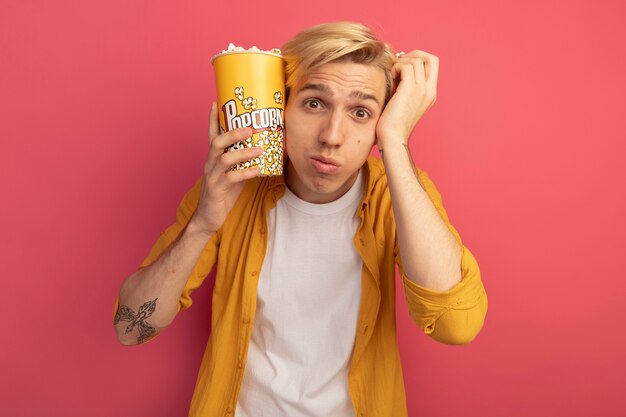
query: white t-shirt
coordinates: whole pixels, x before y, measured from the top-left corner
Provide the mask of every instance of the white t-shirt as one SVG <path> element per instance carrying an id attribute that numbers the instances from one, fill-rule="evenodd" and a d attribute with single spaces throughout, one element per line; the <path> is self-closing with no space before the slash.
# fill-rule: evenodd
<path id="1" fill-rule="evenodd" d="M 285 195 L 268 214 L 268 245 L 258 284 L 256 313 L 248 352 L 245 372 L 236 410 L 236 417 L 302 417 L 306 416 L 345 417 L 354 415 L 348 388 L 349 364 L 354 344 L 361 297 L 361 281 L 362 261 L 352 242 L 360 220 L 354 215 L 363 195 L 363 175 L 361 171 L 352 188 L 337 200 L 327 204 L 312 204 L 298 198 L 288 188 Z"/>

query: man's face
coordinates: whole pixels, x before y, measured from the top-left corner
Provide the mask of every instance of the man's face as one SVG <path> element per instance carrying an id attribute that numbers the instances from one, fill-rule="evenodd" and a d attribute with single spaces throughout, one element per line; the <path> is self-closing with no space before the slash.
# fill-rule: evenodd
<path id="1" fill-rule="evenodd" d="M 379 67 L 349 62 L 336 62 L 320 66 L 304 76 L 291 92 L 285 110 L 286 148 L 289 159 L 286 176 L 287 185 L 300 198 L 311 203 L 327 203 L 337 199 L 350 189 L 374 145 L 376 124 L 382 112 L 385 94 L 385 74 Z"/>

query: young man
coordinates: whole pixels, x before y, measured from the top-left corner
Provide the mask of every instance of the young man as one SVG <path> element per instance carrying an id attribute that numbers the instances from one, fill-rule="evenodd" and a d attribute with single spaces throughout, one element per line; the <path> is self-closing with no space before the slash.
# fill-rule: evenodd
<path id="1" fill-rule="evenodd" d="M 297 35 L 283 47 L 288 97 L 285 113 L 287 163 L 284 177 L 259 177 L 259 170 L 227 171 L 230 166 L 260 155 L 256 148 L 224 153 L 225 148 L 251 135 L 249 127 L 219 134 L 216 105 L 211 108 L 210 149 L 202 177 L 181 201 L 176 223 L 163 232 L 147 258 L 121 288 L 114 322 L 122 344 L 136 344 L 150 339 L 170 324 L 178 312 L 191 306 L 190 295 L 218 263 L 212 308 L 212 329 L 192 399 L 190 416 L 406 416 L 405 394 L 396 338 L 395 315 L 395 264 L 399 267 L 411 316 L 423 332 L 446 344 L 469 343 L 481 329 L 488 304 L 476 261 L 449 222 L 438 192 L 425 172 L 414 168 L 407 143 L 414 126 L 435 101 L 439 59 L 422 51 L 395 55 L 363 25 L 347 23 L 317 25 Z M 383 161 L 368 155 L 376 143 Z"/>

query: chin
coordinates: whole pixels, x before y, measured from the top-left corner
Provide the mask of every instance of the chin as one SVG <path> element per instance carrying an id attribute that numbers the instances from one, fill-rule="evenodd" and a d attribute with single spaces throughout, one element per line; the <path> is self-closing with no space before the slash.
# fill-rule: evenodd
<path id="1" fill-rule="evenodd" d="M 331 183 L 327 180 L 323 179 L 313 179 L 310 189 L 314 192 L 320 194 L 332 194 L 338 187 Z"/>

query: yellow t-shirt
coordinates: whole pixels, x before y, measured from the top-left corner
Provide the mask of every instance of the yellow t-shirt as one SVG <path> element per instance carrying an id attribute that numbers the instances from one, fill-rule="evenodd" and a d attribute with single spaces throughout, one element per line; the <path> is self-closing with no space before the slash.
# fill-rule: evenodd
<path id="1" fill-rule="evenodd" d="M 443 292 L 426 289 L 410 281 L 404 273 L 398 247 L 389 191 L 382 161 L 370 156 L 366 163 L 366 189 L 357 213 L 360 223 L 354 238 L 354 244 L 363 261 L 362 278 L 362 295 L 355 342 L 348 379 L 350 393 L 356 416 L 407 416 L 406 399 L 396 335 L 395 316 L 395 267 L 397 263 L 403 283 L 410 316 L 424 332 L 440 342 L 451 344 L 469 343 L 482 328 L 487 309 L 487 298 L 481 279 L 478 264 L 469 250 L 463 246 L 461 265 L 462 280 L 450 290 Z M 190 417 L 233 416 L 243 376 L 256 308 L 257 284 L 266 249 L 266 215 L 284 194 L 285 186 L 283 177 L 265 177 L 249 180 L 221 229 L 209 240 L 180 297 L 178 312 L 192 305 L 191 293 L 198 288 L 217 262 L 217 272 L 212 305 L 212 329 L 200 368 L 189 412 Z M 201 184 L 200 179 L 184 197 L 177 211 L 177 221 L 163 232 L 139 268 L 152 264 L 183 231 L 197 207 Z M 439 213 L 461 245 L 460 235 L 450 224 L 439 193 L 425 171 L 417 169 L 419 179 Z M 114 308 L 117 313 L 119 298 Z"/>

